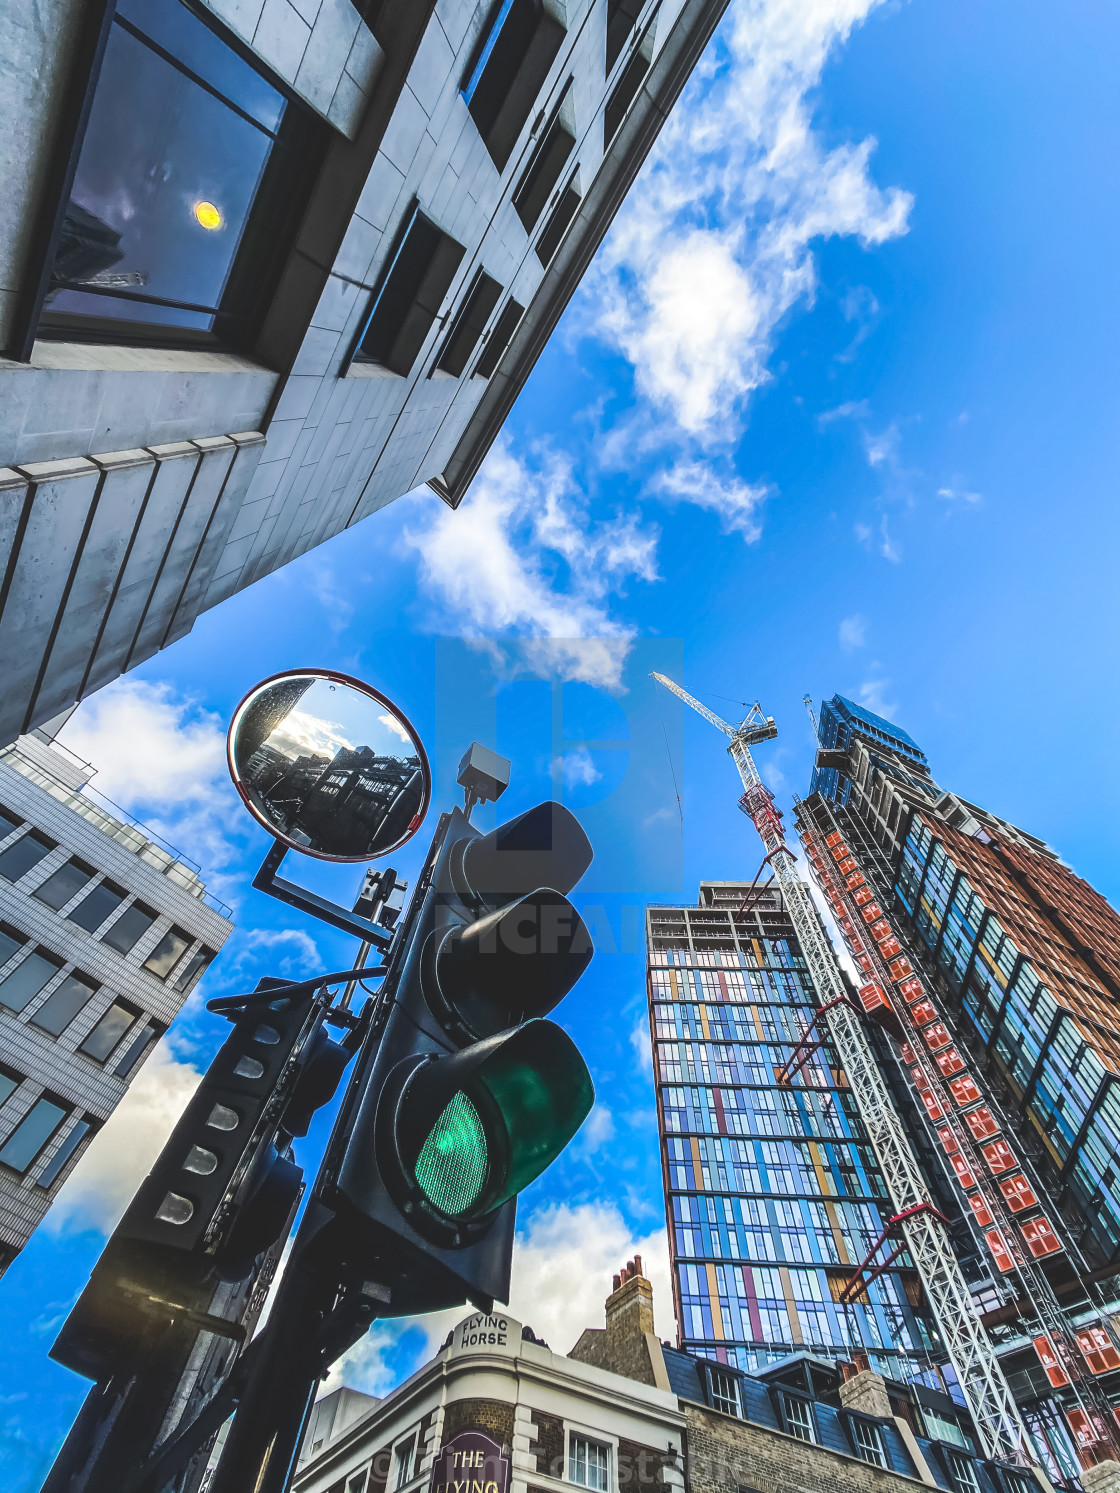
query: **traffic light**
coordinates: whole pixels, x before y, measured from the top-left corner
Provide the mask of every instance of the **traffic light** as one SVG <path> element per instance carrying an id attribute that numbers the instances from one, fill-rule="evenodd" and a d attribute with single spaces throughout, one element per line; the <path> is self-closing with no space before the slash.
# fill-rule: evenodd
<path id="1" fill-rule="evenodd" d="M 379 1042 L 370 1042 L 351 1086 L 350 1110 L 342 1115 L 340 1155 L 326 1164 L 334 1182 L 323 1198 L 335 1212 L 335 1237 L 342 1232 L 352 1268 L 380 1284 L 388 1298 L 383 1314 L 409 1314 L 472 1301 L 485 1309 L 508 1295 L 516 1196 L 552 1162 L 574 1136 L 593 1105 L 595 1091 L 585 1062 L 566 1032 L 546 1018 L 584 972 L 593 952 L 589 932 L 567 896 L 593 859 L 589 841 L 575 817 L 559 803 L 543 803 L 485 835 L 459 809 L 442 817 L 415 900 L 402 927 L 402 943 L 384 987 L 389 1012 Z"/>
<path id="2" fill-rule="evenodd" d="M 99 1379 L 132 1355 L 145 1330 L 166 1320 L 204 1315 L 217 1282 L 245 1280 L 259 1256 L 282 1235 L 302 1191 L 302 1172 L 291 1157 L 291 1136 L 305 1133 L 312 1111 L 332 1096 L 350 1054 L 322 1029 L 326 998 L 310 989 L 284 995 L 289 982 L 268 979 L 229 1013 L 233 1026 L 151 1170 L 132 1199 L 54 1345 L 51 1356 L 80 1373 Z"/>

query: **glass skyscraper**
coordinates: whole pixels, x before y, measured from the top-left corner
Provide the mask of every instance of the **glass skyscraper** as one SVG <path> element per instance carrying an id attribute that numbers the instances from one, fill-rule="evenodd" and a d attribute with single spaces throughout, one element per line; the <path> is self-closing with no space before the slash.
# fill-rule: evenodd
<path id="1" fill-rule="evenodd" d="M 933 1182 L 940 1170 L 939 1203 L 975 1235 L 974 1262 L 985 1264 L 989 1285 L 976 1276 L 973 1288 L 1016 1398 L 1055 1484 L 1076 1477 L 1075 1447 L 1085 1465 L 1116 1452 L 1107 1429 L 1120 1395 L 1120 916 L 1038 838 L 935 783 L 922 751 L 904 731 L 838 694 L 820 708 L 818 751 L 809 795 L 796 809 L 805 843 L 843 843 L 841 910 L 864 938 L 896 933 L 915 977 L 907 983 L 925 996 L 925 1046 L 971 1071 L 983 1107 L 970 1116 L 985 1139 L 978 1173 L 947 1153 L 900 1070 L 891 1080 L 904 1122 Z M 1036 1312 L 993 1245 L 1020 1226 L 1023 1239 L 1055 1297 L 1082 1388 L 1078 1395 L 1038 1329 Z M 984 1177 L 1006 1202 L 1007 1219 L 994 1218 L 971 1189 Z M 1040 1207 L 1049 1232 L 1043 1239 L 1028 1221 Z M 914 1041 L 919 1065 L 931 1066 Z M 913 997 L 899 986 L 895 1001 Z M 870 914 L 884 921 L 864 928 Z"/>
<path id="2" fill-rule="evenodd" d="M 834 1055 L 827 1045 L 818 1048 L 790 1084 L 778 1081 L 818 1003 L 796 938 L 776 888 L 703 882 L 696 907 L 652 906 L 647 909 L 648 992 L 674 1297 L 682 1348 L 748 1370 L 801 1350 L 836 1359 L 866 1351 L 874 1368 L 898 1380 L 924 1373 L 937 1357 L 918 1282 L 906 1254 L 845 1306 L 843 1290 L 892 1214 L 886 1187 Z"/>

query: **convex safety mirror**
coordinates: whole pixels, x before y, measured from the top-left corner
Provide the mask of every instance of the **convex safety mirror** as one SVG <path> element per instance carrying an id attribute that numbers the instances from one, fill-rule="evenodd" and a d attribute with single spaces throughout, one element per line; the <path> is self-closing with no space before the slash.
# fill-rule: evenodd
<path id="1" fill-rule="evenodd" d="M 375 688 L 348 676 L 324 670 L 293 670 L 271 677 L 255 687 L 238 706 L 228 731 L 227 754 L 232 779 L 251 814 L 275 837 L 290 848 L 327 861 L 365 861 L 389 854 L 410 838 L 420 826 L 430 801 L 431 779 L 427 758 L 416 732 L 402 712 Z"/>

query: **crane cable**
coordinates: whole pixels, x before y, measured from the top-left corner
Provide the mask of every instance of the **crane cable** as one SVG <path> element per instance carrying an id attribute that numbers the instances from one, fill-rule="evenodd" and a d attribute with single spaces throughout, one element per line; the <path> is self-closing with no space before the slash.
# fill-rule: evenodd
<path id="1" fill-rule="evenodd" d="M 676 774 L 671 751 L 669 744 L 666 725 L 662 707 L 661 696 L 655 685 L 654 690 L 666 748 L 681 824 L 683 828 L 683 805 L 679 791 Z"/>

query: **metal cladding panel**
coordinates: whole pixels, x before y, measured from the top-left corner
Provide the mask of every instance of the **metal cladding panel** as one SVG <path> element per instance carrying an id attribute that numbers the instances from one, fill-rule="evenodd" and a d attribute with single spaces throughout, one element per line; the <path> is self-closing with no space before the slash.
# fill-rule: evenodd
<path id="1" fill-rule="evenodd" d="M 28 491 L 28 481 L 23 475 L 10 468 L 0 468 L 0 595 L 2 595 L 4 579 L 11 557 L 25 508 Z"/>
<path id="2" fill-rule="evenodd" d="M 216 567 L 265 448 L 265 439 L 258 431 L 230 436 L 237 448 L 232 465 L 199 547 L 186 584 L 162 645 L 167 645 L 189 632 L 201 608 Z"/>
<path id="3" fill-rule="evenodd" d="M 22 469 L 31 484 L 30 508 L 21 542 L 12 559 L 0 622 L 0 656 L 4 661 L 4 688 L 0 706 L 0 742 L 9 743 L 22 731 L 42 662 L 42 648 L 35 641 L 49 639 L 67 590 L 101 475 L 95 464 L 83 458 L 66 461 L 33 464 Z"/>
<path id="4" fill-rule="evenodd" d="M 188 581 L 196 554 L 220 499 L 237 447 L 228 436 L 195 442 L 202 454 L 201 462 L 194 474 L 163 564 L 149 599 L 144 618 L 129 657 L 128 667 L 133 667 L 161 648 Z"/>
<path id="5" fill-rule="evenodd" d="M 125 668 L 166 554 L 171 536 L 175 533 L 181 509 L 200 460 L 199 449 L 191 443 L 183 442 L 150 449 L 155 467 L 146 502 L 135 528 L 133 538 L 82 692 L 86 694 L 117 677 Z"/>
<path id="6" fill-rule="evenodd" d="M 103 473 L 89 525 L 38 690 L 30 705 L 37 719 L 47 718 L 77 701 L 91 660 L 91 654 L 110 606 L 121 569 L 152 478 L 153 464 L 149 452 L 136 450 L 93 459 Z"/>

